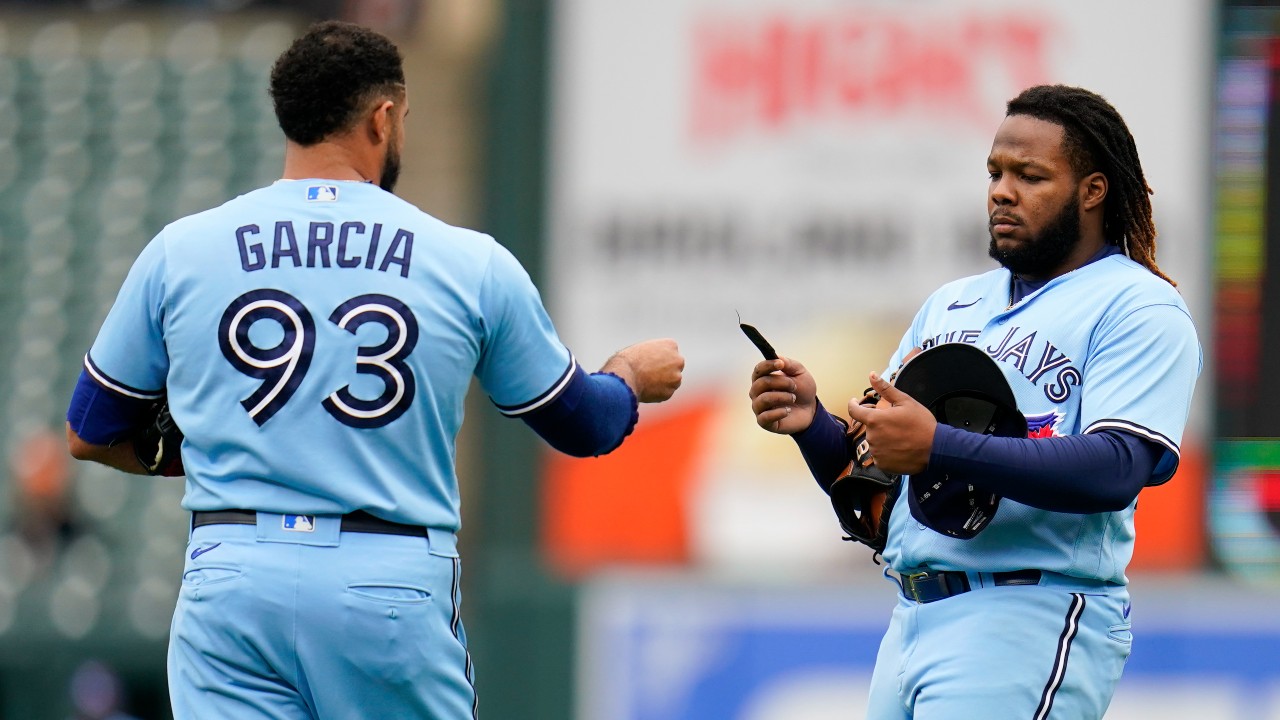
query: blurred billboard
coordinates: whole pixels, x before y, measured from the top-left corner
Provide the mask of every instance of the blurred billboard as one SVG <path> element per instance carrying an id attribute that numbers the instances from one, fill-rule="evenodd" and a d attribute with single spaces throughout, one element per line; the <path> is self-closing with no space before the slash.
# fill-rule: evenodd
<path id="1" fill-rule="evenodd" d="M 1280 399 L 1280 262 L 1280 123 L 1280 8 L 1235 2 L 1223 10 L 1221 48 L 1216 80 L 1216 115 L 1213 131 L 1215 237 L 1214 290 L 1215 348 L 1219 357 L 1214 382 L 1217 400 L 1217 436 L 1213 477 L 1207 504 L 1214 556 L 1234 574 L 1257 582 L 1280 578 Z"/>

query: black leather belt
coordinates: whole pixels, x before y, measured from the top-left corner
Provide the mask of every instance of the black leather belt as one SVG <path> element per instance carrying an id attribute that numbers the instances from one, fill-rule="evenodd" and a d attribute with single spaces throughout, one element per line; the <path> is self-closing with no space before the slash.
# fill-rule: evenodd
<path id="1" fill-rule="evenodd" d="M 341 516 L 341 532 L 353 532 L 428 537 L 427 527 L 398 523 L 382 519 L 363 511 L 356 511 Z M 255 525 L 257 516 L 256 511 L 234 509 L 215 511 L 194 511 L 192 517 L 192 528 L 218 524 L 236 524 Z"/>
<path id="2" fill-rule="evenodd" d="M 905 596 L 920 603 L 928 603 L 954 596 L 972 590 L 966 573 L 957 571 L 925 571 L 901 575 L 902 589 Z M 1028 585 L 1037 585 L 1043 576 L 1040 570 L 1019 570 L 1015 571 L 991 573 L 995 586 Z"/>

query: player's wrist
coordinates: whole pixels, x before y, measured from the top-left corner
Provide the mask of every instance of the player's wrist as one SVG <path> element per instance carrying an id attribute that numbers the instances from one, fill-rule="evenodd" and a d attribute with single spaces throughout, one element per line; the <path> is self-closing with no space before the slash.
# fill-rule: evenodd
<path id="1" fill-rule="evenodd" d="M 597 373 L 612 375 L 620 379 L 638 398 L 641 394 L 639 384 L 639 375 L 633 363 L 624 353 L 626 351 L 620 351 L 609 358 Z"/>
<path id="2" fill-rule="evenodd" d="M 795 406 L 790 419 L 794 420 L 791 431 L 787 433 L 799 442 L 807 438 L 820 434 L 826 435 L 833 431 L 843 434 L 849 425 L 846 421 L 830 413 L 816 400 L 806 407 L 799 405 Z"/>

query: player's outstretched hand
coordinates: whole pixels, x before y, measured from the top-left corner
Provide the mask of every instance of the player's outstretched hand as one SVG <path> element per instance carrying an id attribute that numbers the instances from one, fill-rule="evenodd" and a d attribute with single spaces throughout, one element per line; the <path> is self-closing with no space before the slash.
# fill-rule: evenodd
<path id="1" fill-rule="evenodd" d="M 617 352 L 606 362 L 600 371 L 614 373 L 620 377 L 631 387 L 640 403 L 658 403 L 669 399 L 681 385 L 685 361 L 674 339 L 665 338 L 648 340 L 627 347 Z"/>
<path id="2" fill-rule="evenodd" d="M 867 429 L 867 441 L 877 467 L 888 473 L 908 474 L 923 471 L 927 466 L 937 423 L 930 410 L 874 372 L 870 374 L 871 387 L 884 399 L 877 407 L 860 405 L 860 396 L 849 400 L 848 412 L 851 419 L 864 423 Z"/>
<path id="3" fill-rule="evenodd" d="M 756 364 L 752 373 L 752 381 L 749 392 L 757 422 L 763 429 L 780 434 L 795 434 L 808 428 L 814 419 L 817 405 L 816 394 L 816 381 L 801 363 L 792 359 L 783 357 L 772 360 L 764 360 Z"/>

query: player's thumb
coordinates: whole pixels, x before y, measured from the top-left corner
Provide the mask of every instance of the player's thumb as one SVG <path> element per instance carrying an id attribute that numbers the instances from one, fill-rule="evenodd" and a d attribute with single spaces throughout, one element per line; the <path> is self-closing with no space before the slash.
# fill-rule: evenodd
<path id="1" fill-rule="evenodd" d="M 911 400 L 910 396 L 900 390 L 894 386 L 887 380 L 873 371 L 870 375 L 870 383 L 872 388 L 886 401 L 895 406 Z"/>
<path id="2" fill-rule="evenodd" d="M 847 410 L 849 418 L 854 421 L 868 426 L 872 417 L 876 411 L 873 407 L 866 406 L 861 404 L 861 397 L 855 396 L 848 401 Z"/>
<path id="3" fill-rule="evenodd" d="M 783 374 L 790 377 L 794 377 L 805 374 L 807 371 L 804 365 L 797 360 L 787 357 L 778 358 L 783 362 L 782 370 Z"/>

